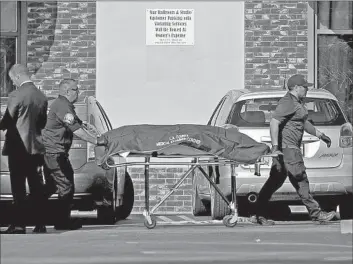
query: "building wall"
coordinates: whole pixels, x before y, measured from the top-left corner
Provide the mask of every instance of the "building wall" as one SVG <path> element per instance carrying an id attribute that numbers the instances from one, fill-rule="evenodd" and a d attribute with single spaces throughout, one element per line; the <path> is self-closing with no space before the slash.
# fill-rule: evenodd
<path id="1" fill-rule="evenodd" d="M 262 87 L 269 88 L 278 88 L 283 87 L 284 79 L 294 74 L 300 73 L 307 76 L 308 72 L 307 66 L 308 62 L 308 58 L 307 54 L 308 48 L 308 26 L 307 19 L 308 13 L 306 1 L 245 1 L 245 88 L 258 88 Z"/>
<path id="2" fill-rule="evenodd" d="M 59 1 L 33 2 L 29 1 L 27 7 L 28 12 L 27 17 L 28 28 L 27 37 L 27 63 L 29 68 L 33 74 L 33 79 L 38 86 L 48 95 L 55 93 L 58 88 L 58 84 L 62 78 L 73 78 L 79 80 L 80 89 L 87 95 L 95 95 L 96 83 L 96 2 L 91 2 Z"/>
<path id="3" fill-rule="evenodd" d="M 97 1 L 97 97 L 103 104 L 115 127 L 126 125 L 145 123 L 157 124 L 196 123 L 206 124 L 217 104 L 228 90 L 244 88 L 244 40 L 244 19 L 243 2 L 212 2 L 170 1 L 164 2 L 132 1 Z M 191 46 L 146 46 L 146 11 L 150 8 L 179 8 L 195 10 L 195 44 Z"/>

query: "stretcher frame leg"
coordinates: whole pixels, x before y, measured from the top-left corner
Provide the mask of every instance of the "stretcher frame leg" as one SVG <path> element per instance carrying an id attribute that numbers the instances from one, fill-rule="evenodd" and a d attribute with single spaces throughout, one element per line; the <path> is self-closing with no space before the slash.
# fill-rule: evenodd
<path id="1" fill-rule="evenodd" d="M 223 221 L 224 225 L 228 227 L 233 227 L 237 224 L 238 218 L 237 206 L 236 197 L 236 182 L 235 169 L 235 165 L 231 164 L 231 197 L 232 199 L 230 203 L 229 200 L 228 200 L 218 187 L 211 179 L 207 174 L 202 167 L 198 166 L 198 168 L 201 172 L 203 175 L 212 186 L 215 190 L 222 198 L 226 203 L 230 209 L 232 214 L 224 216 Z"/>
<path id="2" fill-rule="evenodd" d="M 236 203 L 236 188 L 235 165 L 231 163 L 231 195 L 232 199 L 230 203 L 226 196 L 221 192 L 216 183 L 214 183 L 210 177 L 200 165 L 195 165 L 191 164 L 191 166 L 184 174 L 169 190 L 155 206 L 150 210 L 149 207 L 149 170 L 150 158 L 146 156 L 144 168 L 145 167 L 144 173 L 145 179 L 145 209 L 143 213 L 145 219 L 144 224 L 147 228 L 152 229 L 156 226 L 156 219 L 152 216 L 156 209 L 177 189 L 178 189 L 185 179 L 197 168 L 201 171 L 202 174 L 227 204 L 231 210 L 231 214 L 224 217 L 223 222 L 225 226 L 229 227 L 233 227 L 237 224 L 238 218 L 237 208 Z M 198 164 L 198 159 L 194 159 L 192 163 Z"/>
<path id="3" fill-rule="evenodd" d="M 145 216 L 144 224 L 147 228 L 151 229 L 155 227 L 156 225 L 156 221 L 153 217 L 152 219 L 149 208 L 149 167 L 150 157 L 146 157 L 145 160 L 144 172 L 145 180 L 145 209 L 143 213 L 144 218 Z"/>
<path id="4" fill-rule="evenodd" d="M 178 189 L 185 179 L 194 171 L 196 167 L 195 165 L 191 165 L 191 166 L 177 182 L 170 188 L 168 193 L 166 193 L 158 203 L 150 210 L 149 209 L 149 165 L 147 165 L 149 162 L 149 158 L 146 158 L 145 163 L 146 161 L 145 170 L 145 209 L 143 213 L 143 215 L 145 218 L 144 224 L 147 228 L 152 229 L 156 226 L 156 221 L 154 217 L 152 216 L 155 210 L 177 189 Z"/>
<path id="5" fill-rule="evenodd" d="M 150 212 L 149 205 L 149 170 L 150 164 L 155 165 L 166 165 L 166 163 L 157 163 L 159 162 L 150 163 L 150 157 L 145 157 L 145 163 L 137 162 L 128 162 L 116 164 L 112 165 L 106 162 L 106 166 L 109 168 L 138 165 L 143 165 L 145 169 L 144 171 L 145 181 L 145 208 L 143 212 L 145 219 L 144 223 L 147 228 L 151 229 L 156 226 L 156 220 L 152 216 L 155 210 L 175 191 L 188 176 L 192 172 L 197 168 L 200 170 L 203 175 L 222 198 L 227 204 L 231 210 L 231 214 L 224 217 L 223 220 L 224 225 L 228 227 L 233 227 L 237 224 L 238 218 L 237 204 L 236 197 L 236 180 L 235 167 L 240 164 L 237 162 L 228 161 L 221 163 L 216 158 L 216 162 L 211 162 L 213 161 L 203 163 L 199 162 L 199 158 L 193 159 L 192 163 L 188 162 L 180 162 L 174 163 L 170 162 L 169 165 L 186 165 L 191 166 L 178 181 L 169 191 L 168 193 L 164 195 L 160 202 L 153 207 Z M 211 179 L 201 166 L 220 165 L 231 165 L 231 202 L 228 200 L 218 187 L 216 183 Z M 267 154 L 260 157 L 257 161 L 255 165 L 255 175 L 260 175 L 260 169 L 262 164 L 267 164 L 262 158 L 269 157 L 278 157 L 278 154 Z"/>
<path id="6" fill-rule="evenodd" d="M 236 182 L 235 165 L 232 164 L 231 167 L 231 194 L 232 200 L 229 206 L 231 211 L 231 214 L 224 217 L 223 220 L 223 224 L 227 227 L 233 227 L 237 224 L 238 220 L 237 200 L 236 199 Z"/>
<path id="7" fill-rule="evenodd" d="M 203 175 L 212 186 L 222 198 L 227 204 L 229 206 L 230 206 L 230 202 L 229 201 L 221 191 L 218 187 L 207 174 L 202 167 L 198 166 L 198 168 L 201 172 Z"/>

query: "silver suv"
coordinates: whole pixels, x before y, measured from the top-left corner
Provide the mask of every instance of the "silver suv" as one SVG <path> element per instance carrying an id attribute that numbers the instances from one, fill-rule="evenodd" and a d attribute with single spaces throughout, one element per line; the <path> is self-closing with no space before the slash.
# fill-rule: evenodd
<path id="1" fill-rule="evenodd" d="M 352 197 L 352 126 L 343 112 L 335 96 L 326 90 L 320 89 L 312 89 L 307 92 L 306 104 L 309 114 L 309 121 L 332 139 L 332 144 L 329 148 L 315 136 L 304 134 L 301 148 L 310 183 L 310 188 L 313 196 L 317 199 L 324 210 L 334 210 L 338 207 L 342 218 L 352 218 L 352 209 L 351 205 Z M 223 127 L 229 129 L 235 128 L 259 142 L 270 144 L 269 123 L 280 98 L 286 94 L 286 90 L 231 90 L 220 100 L 207 125 Z M 258 193 L 268 177 L 271 165 L 271 160 L 269 164 L 261 167 L 261 177 L 254 176 L 254 166 L 239 165 L 236 169 L 236 181 L 238 208 L 239 214 L 246 216 L 253 213 L 253 205 L 256 201 Z M 207 182 L 196 172 L 193 176 L 193 215 L 199 215 L 211 213 L 213 219 L 221 219 L 229 212 L 226 204 L 218 194 L 212 190 Z M 271 198 L 271 203 L 276 212 L 283 210 L 287 216 L 290 211 L 288 205 L 302 205 L 294 188 L 287 179 L 283 185 Z M 208 166 L 208 171 L 223 192 L 230 198 L 230 166 Z"/>

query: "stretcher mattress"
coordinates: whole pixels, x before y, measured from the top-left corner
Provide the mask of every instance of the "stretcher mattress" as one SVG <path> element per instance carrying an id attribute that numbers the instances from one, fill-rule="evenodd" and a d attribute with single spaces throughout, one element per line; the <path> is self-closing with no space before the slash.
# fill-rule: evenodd
<path id="1" fill-rule="evenodd" d="M 109 131 L 103 134 L 108 143 L 103 154 L 96 158 L 98 165 L 102 165 L 111 156 L 119 154 L 127 153 L 139 155 L 149 155 L 153 157 L 168 156 L 191 156 L 210 155 L 224 158 L 245 164 L 251 164 L 256 162 L 259 157 L 269 152 L 269 148 L 266 144 L 258 142 L 246 135 L 233 128 L 227 129 L 212 126 L 188 124 L 166 125 L 147 125 L 135 125 L 123 126 Z"/>

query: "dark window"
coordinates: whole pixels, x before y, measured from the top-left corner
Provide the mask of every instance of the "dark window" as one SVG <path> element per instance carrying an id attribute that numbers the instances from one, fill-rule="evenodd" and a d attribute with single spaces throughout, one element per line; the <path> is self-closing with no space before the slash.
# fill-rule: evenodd
<path id="1" fill-rule="evenodd" d="M 352 113 L 353 105 L 352 101 L 353 91 L 353 1 L 317 1 L 317 24 L 316 28 L 317 40 L 317 87 L 326 89 L 335 95 L 349 118 L 352 122 L 353 117 Z"/>
<path id="2" fill-rule="evenodd" d="M 318 1 L 318 29 L 342 30 L 348 30 L 353 28 L 353 1 Z"/>
<path id="3" fill-rule="evenodd" d="M 15 1 L 1 1 L 0 3 L 1 17 L 1 25 L 0 23 L 1 32 L 17 32 L 18 25 L 17 16 L 17 2 Z"/>
<path id="4" fill-rule="evenodd" d="M 0 4 L 1 17 L 0 48 L 0 97 L 7 97 L 10 92 L 15 89 L 8 75 L 8 71 L 11 66 L 16 63 L 26 63 L 25 49 L 26 41 L 26 34 L 21 34 L 21 31 L 25 33 L 26 23 L 26 19 L 23 17 L 26 16 L 26 1 L 1 1 Z"/>
<path id="5" fill-rule="evenodd" d="M 273 114 L 280 98 L 264 98 L 262 99 L 255 99 L 239 101 L 233 105 L 232 114 L 230 121 L 230 124 L 240 127 L 268 127 Z M 321 126 L 332 125 L 343 125 L 346 121 L 336 101 L 326 99 L 306 98 L 305 100 L 308 111 L 308 120 L 312 122 L 315 125 Z"/>
<path id="6" fill-rule="evenodd" d="M 15 88 L 13 84 L 8 75 L 8 71 L 11 66 L 16 62 L 16 37 L 5 37 L 1 36 L 0 43 L 0 58 L 1 62 L 0 71 L 0 78 L 1 97 L 7 97 L 10 92 Z"/>

